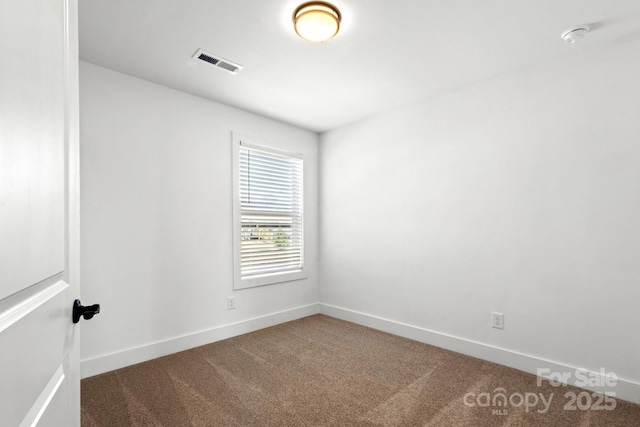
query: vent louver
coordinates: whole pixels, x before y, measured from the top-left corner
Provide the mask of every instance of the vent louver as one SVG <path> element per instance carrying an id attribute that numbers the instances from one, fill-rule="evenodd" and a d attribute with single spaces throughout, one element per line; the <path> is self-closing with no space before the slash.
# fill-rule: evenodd
<path id="1" fill-rule="evenodd" d="M 199 49 L 193 56 L 193 58 L 198 59 L 220 68 L 232 74 L 237 74 L 243 67 L 240 65 L 214 54 L 209 53 Z"/>
<path id="2" fill-rule="evenodd" d="M 203 53 L 198 56 L 198 59 L 208 62 L 214 65 L 218 64 L 220 62 L 219 60 Z"/>

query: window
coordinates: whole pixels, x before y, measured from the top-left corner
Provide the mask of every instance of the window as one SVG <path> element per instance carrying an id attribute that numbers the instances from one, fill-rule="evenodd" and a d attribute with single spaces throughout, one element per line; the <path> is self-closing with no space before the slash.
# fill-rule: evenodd
<path id="1" fill-rule="evenodd" d="M 234 289 L 239 289 L 301 279 L 306 277 L 304 270 L 303 196 L 303 162 L 302 155 L 285 152 L 264 146 L 252 144 L 234 134 L 234 230 L 235 254 Z"/>

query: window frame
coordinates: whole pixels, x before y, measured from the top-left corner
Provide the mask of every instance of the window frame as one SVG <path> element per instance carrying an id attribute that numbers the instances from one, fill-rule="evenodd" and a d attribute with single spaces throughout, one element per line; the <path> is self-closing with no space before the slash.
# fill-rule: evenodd
<path id="1" fill-rule="evenodd" d="M 234 290 L 238 290 L 274 284 L 300 280 L 308 278 L 304 259 L 305 251 L 304 190 L 304 159 L 302 154 L 282 150 L 262 141 L 234 132 L 232 133 L 233 185 L 233 251 L 234 275 L 233 284 Z M 299 270 L 270 273 L 243 278 L 241 270 L 241 231 L 242 227 L 241 222 L 242 208 L 241 210 L 240 155 L 241 147 L 257 150 L 277 155 L 300 159 L 302 163 L 301 190 L 301 208 L 300 212 L 301 224 L 301 242 L 302 264 Z"/>

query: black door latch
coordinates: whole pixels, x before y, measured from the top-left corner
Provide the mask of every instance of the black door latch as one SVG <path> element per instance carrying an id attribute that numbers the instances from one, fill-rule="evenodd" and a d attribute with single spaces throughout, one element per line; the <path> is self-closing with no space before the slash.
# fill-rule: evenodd
<path id="1" fill-rule="evenodd" d="M 100 305 L 96 304 L 89 306 L 82 306 L 80 299 L 75 299 L 73 306 L 73 313 L 72 315 L 73 319 L 73 323 L 78 323 L 81 316 L 86 320 L 92 319 L 94 315 L 100 313 Z"/>

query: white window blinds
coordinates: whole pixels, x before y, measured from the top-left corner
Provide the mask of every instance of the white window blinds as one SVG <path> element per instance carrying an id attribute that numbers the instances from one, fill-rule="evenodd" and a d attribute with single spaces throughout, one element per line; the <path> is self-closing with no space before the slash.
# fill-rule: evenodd
<path id="1" fill-rule="evenodd" d="M 270 276 L 303 270 L 304 259 L 303 246 L 303 164 L 301 156 L 288 154 L 263 147 L 248 145 L 241 141 L 239 149 L 239 171 L 240 230 L 235 231 L 240 233 L 240 276 L 242 280 L 263 276 Z"/>

